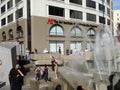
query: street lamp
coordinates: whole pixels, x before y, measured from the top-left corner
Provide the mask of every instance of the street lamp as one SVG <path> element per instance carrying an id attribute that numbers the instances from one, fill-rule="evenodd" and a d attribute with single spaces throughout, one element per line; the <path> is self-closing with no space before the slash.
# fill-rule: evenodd
<path id="1" fill-rule="evenodd" d="M 19 26 L 19 22 L 18 17 L 19 19 L 19 13 L 18 4 L 16 4 L 16 39 L 19 44 L 19 51 L 20 49 L 19 56 L 19 61 L 21 59 L 22 53 L 22 45 L 20 39 L 19 41 L 20 36 L 21 26 Z"/>
<path id="2" fill-rule="evenodd" d="M 17 26 L 17 30 L 16 33 L 17 37 L 16 38 L 17 42 L 19 42 L 19 47 L 21 57 L 22 55 L 22 41 L 19 40 L 20 36 L 21 26 Z"/>

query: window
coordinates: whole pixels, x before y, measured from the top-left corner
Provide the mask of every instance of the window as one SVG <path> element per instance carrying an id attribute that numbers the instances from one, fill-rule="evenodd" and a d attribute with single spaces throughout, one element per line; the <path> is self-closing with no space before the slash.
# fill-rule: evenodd
<path id="1" fill-rule="evenodd" d="M 99 4 L 99 10 L 105 12 L 105 6 L 101 4 Z"/>
<path id="2" fill-rule="evenodd" d="M 105 24 L 105 17 L 103 17 L 99 16 L 99 22 Z"/>
<path id="3" fill-rule="evenodd" d="M 63 28 L 59 25 L 53 25 L 50 30 L 50 35 L 61 36 L 63 36 Z"/>
<path id="4" fill-rule="evenodd" d="M 95 42 L 88 42 L 87 44 L 87 48 L 89 51 L 93 51 L 94 49 Z"/>
<path id="5" fill-rule="evenodd" d="M 6 40 L 6 34 L 3 30 L 2 35 L 3 40 Z"/>
<path id="6" fill-rule="evenodd" d="M 23 31 L 22 29 L 19 33 L 19 36 L 22 37 L 23 37 Z"/>
<path id="7" fill-rule="evenodd" d="M 8 17 L 8 23 L 12 22 L 13 20 L 13 14 L 10 14 Z"/>
<path id="8" fill-rule="evenodd" d="M 1 26 L 5 25 L 6 23 L 6 18 L 3 18 L 1 21 Z"/>
<path id="9" fill-rule="evenodd" d="M 49 41 L 50 48 L 50 52 L 55 53 L 59 53 L 59 47 L 61 47 L 61 54 L 64 54 L 64 41 Z"/>
<path id="10" fill-rule="evenodd" d="M 75 27 L 71 30 L 70 35 L 73 37 L 79 36 L 78 37 L 82 36 L 82 33 L 80 28 L 79 27 Z"/>
<path id="11" fill-rule="evenodd" d="M 70 0 L 71 3 L 73 3 L 77 4 L 82 5 L 82 0 Z"/>
<path id="12" fill-rule="evenodd" d="M 13 30 L 11 28 L 8 33 L 9 35 L 9 39 L 13 39 Z"/>
<path id="13" fill-rule="evenodd" d="M 23 8 L 19 9 L 16 11 L 16 19 L 23 17 Z"/>
<path id="14" fill-rule="evenodd" d="M 6 8 L 5 9 L 5 5 L 1 7 L 1 14 L 3 14 L 4 13 Z"/>
<path id="15" fill-rule="evenodd" d="M 107 13 L 110 17 L 110 10 L 111 9 L 107 8 Z"/>
<path id="16" fill-rule="evenodd" d="M 87 13 L 87 20 L 90 21 L 96 22 L 96 15 L 94 14 Z"/>
<path id="17" fill-rule="evenodd" d="M 96 9 L 94 8 L 96 8 L 96 4 L 95 1 L 90 0 L 86 0 L 86 6 L 92 8 Z"/>
<path id="18" fill-rule="evenodd" d="M 15 4 L 19 3 L 19 2 L 23 0 L 15 0 Z"/>
<path id="19" fill-rule="evenodd" d="M 107 19 L 107 24 L 110 25 L 110 21 L 111 20 Z"/>
<path id="20" fill-rule="evenodd" d="M 87 36 L 95 36 L 95 30 L 92 28 L 90 28 L 87 32 Z"/>
<path id="21" fill-rule="evenodd" d="M 18 37 L 17 35 L 18 38 L 23 37 L 23 30 L 21 26 L 19 26 L 17 27 L 17 31 Z"/>
<path id="22" fill-rule="evenodd" d="M 49 6 L 49 15 L 61 16 L 64 17 L 64 8 L 57 7 L 53 6 Z"/>
<path id="23" fill-rule="evenodd" d="M 7 5 L 7 9 L 10 9 L 13 5 L 13 0 L 9 0 L 11 1 L 8 1 Z"/>
<path id="24" fill-rule="evenodd" d="M 70 10 L 70 18 L 82 19 L 83 17 L 82 12 L 80 11 Z"/>
<path id="25" fill-rule="evenodd" d="M 70 50 L 72 50 L 72 54 L 79 54 L 80 51 L 82 47 L 82 45 L 80 41 L 71 41 L 70 44 Z"/>
<path id="26" fill-rule="evenodd" d="M 22 55 L 24 55 L 24 49 L 25 51 L 24 47 L 24 43 L 22 42 L 23 41 L 19 42 L 19 47 L 18 51 L 19 49 L 19 54 Z"/>

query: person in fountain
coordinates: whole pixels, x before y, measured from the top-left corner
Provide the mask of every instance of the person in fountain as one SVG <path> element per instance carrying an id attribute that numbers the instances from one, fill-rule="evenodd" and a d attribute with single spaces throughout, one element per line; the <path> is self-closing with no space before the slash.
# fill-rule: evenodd
<path id="1" fill-rule="evenodd" d="M 55 79 L 58 79 L 58 63 L 56 62 L 54 63 L 55 67 Z"/>
<path id="2" fill-rule="evenodd" d="M 46 82 L 48 81 L 48 67 L 49 66 L 45 65 L 44 70 L 43 77 Z"/>
<path id="3" fill-rule="evenodd" d="M 35 73 L 37 82 L 38 80 L 39 82 L 41 75 L 41 67 L 40 66 L 36 66 Z"/>
<path id="4" fill-rule="evenodd" d="M 51 56 L 51 64 L 52 68 L 51 66 L 52 70 L 53 72 L 55 69 L 55 64 L 54 64 L 56 60 L 55 60 L 54 56 Z"/>

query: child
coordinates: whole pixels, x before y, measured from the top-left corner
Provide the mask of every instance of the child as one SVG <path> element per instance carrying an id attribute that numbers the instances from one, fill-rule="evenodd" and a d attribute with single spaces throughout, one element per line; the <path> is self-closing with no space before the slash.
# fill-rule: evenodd
<path id="1" fill-rule="evenodd" d="M 41 72 L 41 67 L 39 66 L 37 66 L 35 70 L 36 80 L 39 81 L 40 80 Z"/>

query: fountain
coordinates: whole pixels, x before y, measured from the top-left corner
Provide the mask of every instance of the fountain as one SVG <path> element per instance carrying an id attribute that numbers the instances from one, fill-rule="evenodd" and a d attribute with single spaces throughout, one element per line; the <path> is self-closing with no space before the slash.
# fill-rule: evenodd
<path id="1" fill-rule="evenodd" d="M 107 27 L 104 28 L 104 29 L 99 32 L 96 36 L 96 41 L 95 45 L 94 50 L 93 52 L 88 51 L 84 53 L 84 60 L 81 59 L 79 55 L 80 54 L 73 55 L 75 58 L 73 60 L 69 60 L 71 61 L 65 63 L 63 67 L 59 67 L 60 76 L 60 81 L 58 82 L 52 82 L 54 83 L 53 86 L 54 87 L 59 85 L 60 88 L 63 88 L 59 90 L 79 90 L 78 88 L 82 87 L 84 90 L 120 90 L 119 85 L 120 87 L 120 74 L 118 68 L 119 68 L 120 58 L 120 46 L 119 42 L 116 46 L 114 39 L 114 38 L 109 28 Z M 89 60 L 93 61 L 92 62 L 92 67 L 89 66 L 88 61 Z"/>
<path id="2" fill-rule="evenodd" d="M 86 64 L 86 59 L 83 63 L 83 61 L 80 61 L 80 59 L 76 57 L 76 60 L 71 60 L 70 62 L 66 63 L 64 67 L 62 67 L 59 69 L 60 73 L 62 76 L 66 81 L 72 88 L 73 89 L 66 89 L 69 90 L 76 90 L 77 86 L 81 85 L 85 90 L 108 90 L 107 88 L 110 83 L 108 79 L 112 72 L 117 72 L 117 63 L 120 57 L 120 53 L 119 55 L 120 50 L 117 48 L 120 48 L 120 45 L 115 46 L 114 39 L 114 38 L 109 28 L 107 27 L 104 28 L 104 29 L 99 32 L 96 36 L 96 41 L 93 54 L 94 55 L 93 66 L 94 64 L 93 69 L 89 67 L 88 68 L 88 64 Z M 118 73 L 114 75 L 117 77 L 113 78 L 113 84 L 117 86 L 119 82 L 118 83 L 119 79 Z M 111 88 L 110 90 L 112 90 Z"/>

